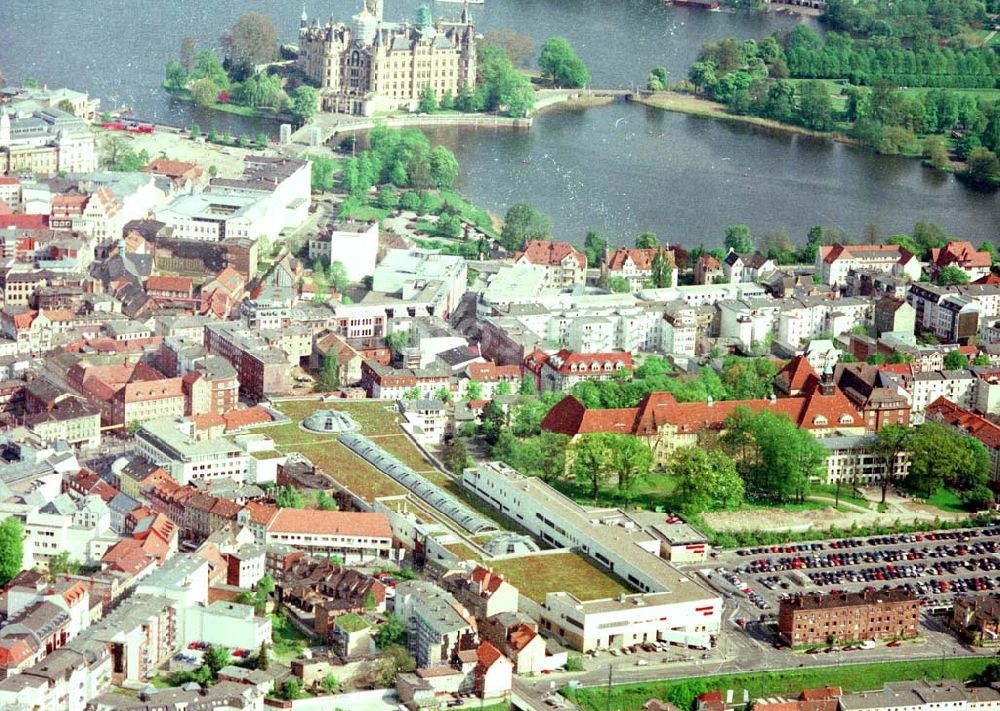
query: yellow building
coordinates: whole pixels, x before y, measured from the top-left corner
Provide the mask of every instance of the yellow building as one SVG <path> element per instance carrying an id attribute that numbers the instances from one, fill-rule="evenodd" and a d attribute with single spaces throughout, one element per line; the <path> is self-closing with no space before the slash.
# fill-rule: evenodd
<path id="1" fill-rule="evenodd" d="M 331 22 L 321 26 L 314 20 L 310 26 L 303 12 L 299 36 L 299 67 L 321 91 L 323 110 L 368 115 L 383 111 L 416 109 L 422 93 L 430 86 L 438 99 L 447 94 L 456 96 L 464 86 L 474 87 L 476 76 L 475 30 L 466 10 L 459 20 L 433 22 L 427 7 L 421 7 L 416 23 L 391 23 L 383 21 L 382 0 L 364 0 L 361 11 L 353 17 L 350 26 Z"/>

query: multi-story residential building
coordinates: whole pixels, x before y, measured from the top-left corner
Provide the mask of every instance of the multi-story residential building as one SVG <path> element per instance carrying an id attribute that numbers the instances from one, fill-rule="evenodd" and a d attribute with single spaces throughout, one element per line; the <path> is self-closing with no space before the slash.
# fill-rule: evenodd
<path id="1" fill-rule="evenodd" d="M 107 691 L 111 684 L 111 657 L 104 645 L 89 639 L 76 639 L 57 649 L 36 664 L 25 669 L 23 673 L 0 682 L 0 707 L 14 709 L 45 709 L 49 711 L 74 711 L 85 708 L 89 700 Z"/>
<path id="2" fill-rule="evenodd" d="M 390 249 L 375 269 L 371 294 L 362 301 L 362 306 L 382 305 L 392 310 L 389 318 L 402 318 L 423 315 L 438 316 L 446 321 L 458 305 L 467 287 L 467 265 L 462 257 L 441 254 L 436 250 L 415 249 Z"/>
<path id="3" fill-rule="evenodd" d="M 586 381 L 602 381 L 621 376 L 621 372 L 630 373 L 633 367 L 632 355 L 628 353 L 575 353 L 563 348 L 540 362 L 539 376 L 540 390 L 544 392 L 563 392 L 569 390 L 578 383 Z"/>
<path id="4" fill-rule="evenodd" d="M 697 259 L 694 270 L 695 284 L 700 285 L 712 284 L 725 279 L 725 272 L 720 261 L 715 257 L 709 254 L 702 254 Z"/>
<path id="5" fill-rule="evenodd" d="M 503 613 L 516 613 L 518 609 L 519 593 L 518 589 L 500 575 L 480 566 L 476 566 L 473 570 L 466 572 L 458 572 L 445 577 L 441 584 L 479 621 Z"/>
<path id="6" fill-rule="evenodd" d="M 207 326 L 204 331 L 205 345 L 209 352 L 221 356 L 231 363 L 238 375 L 241 393 L 248 397 L 260 400 L 269 395 L 288 393 L 291 388 L 287 354 L 278 348 L 268 345 L 263 339 L 248 332 L 238 324 L 227 322 Z"/>
<path id="7" fill-rule="evenodd" d="M 916 325 L 916 309 L 906 301 L 889 296 L 878 299 L 875 305 L 874 316 L 874 323 L 877 336 L 886 333 L 899 333 L 914 334 Z"/>
<path id="8" fill-rule="evenodd" d="M 929 405 L 939 398 L 944 398 L 964 409 L 970 410 L 975 407 L 978 376 L 971 370 L 942 370 L 929 372 L 916 372 L 909 375 L 904 374 L 901 378 L 904 387 L 909 391 L 912 401 L 911 422 L 918 424 L 923 421 L 923 416 Z"/>
<path id="9" fill-rule="evenodd" d="M 974 437 L 983 443 L 990 455 L 990 478 L 994 481 L 1000 481 L 1000 426 L 983 416 L 975 413 L 951 401 L 945 397 L 940 397 L 928 405 L 925 412 L 926 419 L 946 425 L 965 435 Z"/>
<path id="10" fill-rule="evenodd" d="M 885 368 L 862 363 L 836 364 L 834 371 L 834 379 L 838 387 L 861 412 L 868 432 L 878 432 L 882 427 L 892 424 L 909 426 L 912 407 L 910 394 L 902 384 L 902 378 Z"/>
<path id="11" fill-rule="evenodd" d="M 386 514 L 331 511 L 285 509 L 262 505 L 250 505 L 237 516 L 238 523 L 249 526 L 259 545 L 287 545 L 314 555 L 339 556 L 347 564 L 394 559 L 396 555 L 391 529 Z"/>
<path id="12" fill-rule="evenodd" d="M 396 400 L 403 398 L 408 392 L 415 388 L 419 391 L 421 399 L 433 399 L 442 388 L 452 391 L 452 379 L 448 368 L 433 366 L 425 369 L 393 368 L 369 361 L 363 361 L 361 368 L 361 385 L 369 398 Z"/>
<path id="13" fill-rule="evenodd" d="M 663 316 L 663 322 L 660 327 L 661 337 L 659 348 L 663 353 L 677 357 L 693 357 L 697 354 L 698 335 L 701 329 L 701 319 L 699 318 L 698 307 L 693 307 L 683 304 L 671 303 L 666 306 Z"/>
<path id="14" fill-rule="evenodd" d="M 834 435 L 821 438 L 817 441 L 827 449 L 825 484 L 849 484 L 853 486 L 869 486 L 882 484 L 884 480 L 897 481 L 906 477 L 909 471 L 909 454 L 905 451 L 901 451 L 896 454 L 894 461 L 888 464 L 876 447 L 876 438 L 870 435 Z"/>
<path id="15" fill-rule="evenodd" d="M 534 240 L 526 243 L 521 251 L 516 252 L 514 256 L 514 265 L 532 265 L 543 268 L 545 273 L 544 288 L 565 288 L 584 283 L 586 276 L 587 261 L 585 256 L 570 244 L 565 242 L 542 240 Z"/>
<path id="16" fill-rule="evenodd" d="M 103 426 L 127 427 L 136 422 L 141 423 L 158 417 L 176 417 L 184 415 L 185 401 L 181 378 L 167 378 L 153 368 L 125 357 L 106 365 L 89 365 L 82 361 L 72 366 L 67 375 L 67 382 L 100 410 Z"/>
<path id="17" fill-rule="evenodd" d="M 378 222 L 367 223 L 350 221 L 328 225 L 324 231 L 309 240 L 309 260 L 322 259 L 331 264 L 339 261 L 344 265 L 349 281 L 358 282 L 374 273 L 377 261 L 379 237 Z"/>
<path id="18" fill-rule="evenodd" d="M 975 281 L 989 274 L 993 262 L 990 253 L 983 251 L 977 251 L 969 241 L 953 241 L 941 248 L 932 248 L 928 265 L 931 278 L 936 280 L 942 269 L 949 266 L 958 268 L 969 277 L 970 281 Z"/>
<path id="19" fill-rule="evenodd" d="M 980 329 L 1000 315 L 1000 286 L 993 284 L 969 284 L 950 286 L 940 286 L 929 283 L 911 283 L 905 299 L 916 309 L 916 330 L 932 332 L 939 340 L 948 343 L 967 343 L 978 334 Z"/>
<path id="20" fill-rule="evenodd" d="M 858 593 L 807 594 L 791 597 L 781 601 L 778 620 L 779 637 L 787 644 L 794 647 L 809 645 L 841 644 L 859 641 L 914 638 L 918 636 L 921 601 L 918 596 L 902 588 L 884 590 L 868 590 Z"/>
<path id="21" fill-rule="evenodd" d="M 463 87 L 476 85 L 476 35 L 474 26 L 465 11 L 459 20 L 433 22 L 429 12 L 419 14 L 416 22 L 388 23 L 383 20 L 383 0 L 364 0 L 360 12 L 354 16 L 349 26 L 331 21 L 321 26 L 315 21 L 310 25 L 304 12 L 300 24 L 298 66 L 321 91 L 322 105 L 325 110 L 370 116 L 377 112 L 416 108 L 423 92 L 430 90 L 436 97 L 457 96 Z"/>
<path id="22" fill-rule="evenodd" d="M 777 269 L 776 262 L 757 252 L 750 254 L 739 254 L 731 249 L 722 261 L 722 267 L 725 278 L 731 283 L 755 282 L 773 272 Z"/>
<path id="23" fill-rule="evenodd" d="M 573 648 L 583 651 L 621 647 L 652 640 L 707 646 L 719 629 L 722 605 L 720 598 L 702 587 L 670 564 L 660 553 L 667 540 L 654 526 L 644 526 L 628 514 L 617 510 L 584 508 L 536 478 L 526 477 L 501 462 L 490 462 L 465 470 L 462 479 L 463 485 L 539 538 L 552 546 L 577 549 L 603 568 L 611 570 L 641 593 L 614 599 L 583 601 L 566 592 L 548 592 L 541 614 L 543 628 L 560 637 Z"/>
<path id="24" fill-rule="evenodd" d="M 431 582 L 416 580 L 400 582 L 396 587 L 392 605 L 394 614 L 403 619 L 407 629 L 407 645 L 419 668 L 451 663 L 462 650 L 474 650 L 478 645 L 478 636 L 476 620 L 452 595 Z"/>
<path id="25" fill-rule="evenodd" d="M 976 646 L 989 647 L 1000 647 L 1000 595 L 993 593 L 976 595 L 962 595 L 956 596 L 949 621 L 950 626 L 958 633 Z"/>
<path id="26" fill-rule="evenodd" d="M 620 248 L 611 254 L 602 257 L 601 266 L 602 278 L 609 279 L 616 276 L 620 276 L 628 281 L 632 291 L 638 291 L 653 280 L 654 262 L 658 253 L 665 263 L 664 268 L 670 270 L 670 276 L 665 286 L 676 287 L 678 283 L 678 270 L 676 264 L 676 254 L 674 250 L 669 248 Z"/>
<path id="27" fill-rule="evenodd" d="M 501 365 L 491 362 L 476 362 L 468 365 L 465 371 L 466 379 L 460 382 L 466 384 L 466 389 L 469 383 L 479 383 L 482 399 L 490 400 L 499 394 L 498 389 L 501 383 L 507 383 L 510 388 L 511 392 L 517 392 L 522 378 L 523 370 L 520 365 Z M 536 388 L 539 386 L 536 380 Z"/>
<path id="28" fill-rule="evenodd" d="M 319 558 L 301 557 L 275 579 L 275 592 L 277 599 L 304 623 L 311 626 L 321 639 L 329 641 L 335 636 L 334 623 L 338 617 L 352 613 L 363 614 L 367 612 L 385 611 L 386 605 L 386 585 L 373 577 Z"/>
<path id="29" fill-rule="evenodd" d="M 22 424 L 44 440 L 52 442 L 63 440 L 74 446 L 83 447 L 94 447 L 100 444 L 100 432 L 101 418 L 99 409 L 72 395 L 65 394 L 54 402 L 51 407 L 28 412 L 23 416 Z"/>
<path id="30" fill-rule="evenodd" d="M 919 260 L 904 248 L 894 245 L 846 245 L 837 244 L 829 246 L 821 246 L 817 252 L 817 271 L 822 276 L 823 282 L 833 287 L 845 285 L 849 271 L 853 270 L 888 273 L 914 281 L 920 279 L 921 267 Z"/>
<path id="31" fill-rule="evenodd" d="M 134 437 L 137 451 L 152 463 L 162 467 L 181 485 L 226 478 L 241 482 L 247 479 L 250 459 L 243 450 L 228 440 L 221 438 L 196 438 L 193 420 L 186 418 L 161 418 L 145 421 Z"/>

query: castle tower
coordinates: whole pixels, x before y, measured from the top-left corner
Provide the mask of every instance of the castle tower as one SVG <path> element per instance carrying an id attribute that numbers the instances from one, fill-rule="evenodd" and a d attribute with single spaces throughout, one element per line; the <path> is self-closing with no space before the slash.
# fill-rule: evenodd
<path id="1" fill-rule="evenodd" d="M 308 24 L 308 18 L 305 5 L 303 2 L 302 9 L 300 20 L 300 29 L 306 28 Z"/>
<path id="2" fill-rule="evenodd" d="M 383 4 L 384 0 L 363 0 L 365 8 L 371 15 L 373 15 L 378 22 L 382 22 L 383 18 Z"/>

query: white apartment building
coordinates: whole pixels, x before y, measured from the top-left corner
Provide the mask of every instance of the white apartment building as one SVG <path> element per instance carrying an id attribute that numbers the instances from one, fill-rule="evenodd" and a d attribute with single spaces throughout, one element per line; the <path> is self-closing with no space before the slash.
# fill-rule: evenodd
<path id="1" fill-rule="evenodd" d="M 910 376 L 903 376 L 903 385 L 910 393 L 912 397 L 911 423 L 918 424 L 923 421 L 924 412 L 928 406 L 941 396 L 964 409 L 971 410 L 976 406 L 977 384 L 978 378 L 972 370 L 960 370 L 952 371 L 940 370 L 914 373 Z"/>
<path id="2" fill-rule="evenodd" d="M 870 435 L 833 435 L 816 440 L 828 450 L 825 482 L 829 484 L 843 483 L 851 486 L 862 485 L 866 486 L 877 485 L 882 482 L 886 468 L 885 463 L 875 450 L 875 437 Z M 898 453 L 890 475 L 893 480 L 899 480 L 905 478 L 909 471 L 909 456 L 906 451 Z"/>
<path id="3" fill-rule="evenodd" d="M 178 482 L 183 485 L 199 481 L 208 481 L 220 479 L 230 479 L 240 482 L 247 481 L 249 470 L 249 456 L 245 451 L 223 438 L 195 439 L 194 422 L 186 418 L 159 418 L 144 423 L 136 435 L 135 440 L 137 452 L 149 461 L 162 467 Z"/>
<path id="4" fill-rule="evenodd" d="M 542 625 L 579 651 L 619 647 L 655 639 L 707 647 L 720 628 L 722 600 L 671 565 L 665 557 L 669 542 L 653 529 L 640 526 L 634 518 L 616 509 L 585 509 L 536 478 L 525 477 L 512 468 L 500 462 L 488 462 L 464 471 L 462 484 L 539 538 L 554 546 L 577 549 L 601 566 L 613 572 L 642 593 L 613 599 L 584 602 L 564 592 L 548 593 L 542 612 Z"/>
<path id="5" fill-rule="evenodd" d="M 309 241 L 309 257 L 311 261 L 321 257 L 331 263 L 338 261 L 344 265 L 349 281 L 360 282 L 364 277 L 374 274 L 377 261 L 379 234 L 378 222 L 366 223 L 347 221 L 329 226 L 326 232 Z"/>
<path id="6" fill-rule="evenodd" d="M 895 245 L 836 245 L 822 246 L 817 252 L 816 270 L 823 277 L 823 282 L 832 286 L 844 285 L 849 271 L 863 271 L 889 273 L 895 276 L 916 281 L 920 278 L 921 264 L 917 258 L 904 249 Z"/>
<path id="7" fill-rule="evenodd" d="M 881 690 L 841 695 L 838 701 L 839 711 L 994 711 L 1000 708 L 1000 690 L 988 687 L 967 687 L 959 680 L 930 681 L 929 680 L 887 683 Z"/>
<path id="8" fill-rule="evenodd" d="M 20 520 L 24 529 L 25 540 L 23 566 L 27 568 L 46 565 L 50 559 L 62 553 L 68 553 L 70 560 L 89 565 L 97 564 L 106 551 L 118 542 L 118 536 L 111 527 L 111 513 L 106 504 L 97 496 L 87 496 L 76 502 L 66 495 L 61 494 L 45 505 L 6 503 L 0 504 L 0 521 L 12 515 Z"/>
<path id="9" fill-rule="evenodd" d="M 396 554 L 393 544 L 391 527 L 385 514 L 377 513 L 284 509 L 260 505 L 252 510 L 243 509 L 236 518 L 240 524 L 250 526 L 258 545 L 272 545 L 283 544 L 316 555 L 338 555 L 348 565 L 380 560 L 393 560 Z"/>

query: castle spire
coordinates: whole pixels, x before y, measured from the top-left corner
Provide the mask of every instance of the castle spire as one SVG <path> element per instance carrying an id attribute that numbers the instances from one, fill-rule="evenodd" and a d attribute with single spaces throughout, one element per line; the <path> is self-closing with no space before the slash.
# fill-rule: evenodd
<path id="1" fill-rule="evenodd" d="M 308 23 L 308 18 L 304 1 L 302 5 L 302 10 L 300 18 L 300 28 L 305 28 Z"/>

